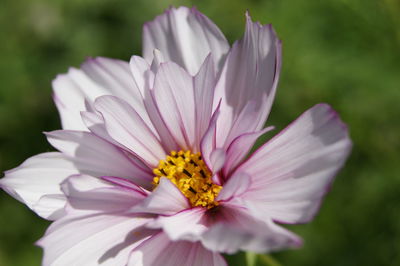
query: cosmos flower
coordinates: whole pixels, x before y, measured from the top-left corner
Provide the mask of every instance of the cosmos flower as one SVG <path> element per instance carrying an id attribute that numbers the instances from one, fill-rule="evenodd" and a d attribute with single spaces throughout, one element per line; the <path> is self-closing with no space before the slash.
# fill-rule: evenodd
<path id="1" fill-rule="evenodd" d="M 245 35 L 230 48 L 222 32 L 206 17 L 195 9 L 182 7 L 170 9 L 143 27 L 143 57 L 133 56 L 129 62 L 104 58 L 88 59 L 79 69 L 71 68 L 66 74 L 60 75 L 53 81 L 54 99 L 60 114 L 63 129 L 46 133 L 48 140 L 59 152 L 43 153 L 28 159 L 20 166 L 7 172 L 0 182 L 2 188 L 44 218 L 54 221 L 37 244 L 44 249 L 43 265 L 143 265 L 198 266 L 227 265 L 221 254 L 240 251 L 267 252 L 301 245 L 300 238 L 278 224 L 308 223 L 316 213 L 323 197 L 350 152 L 351 144 L 346 127 L 328 104 L 318 104 L 305 112 L 285 129 L 249 155 L 251 149 L 259 137 L 274 127 L 263 128 L 269 114 L 276 90 L 281 64 L 281 44 L 271 26 L 253 22 L 247 13 Z"/>

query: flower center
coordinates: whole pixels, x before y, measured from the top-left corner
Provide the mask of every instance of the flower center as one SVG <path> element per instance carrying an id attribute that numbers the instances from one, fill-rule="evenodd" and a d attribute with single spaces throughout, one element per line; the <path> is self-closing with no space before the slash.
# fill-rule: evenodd
<path id="1" fill-rule="evenodd" d="M 181 151 L 178 152 L 174 151 L 164 160 L 160 160 L 158 167 L 153 169 L 153 173 L 156 175 L 153 180 L 155 187 L 159 184 L 161 177 L 167 177 L 188 199 L 193 207 L 199 206 L 206 207 L 209 209 L 218 205 L 218 203 L 215 199 L 222 188 L 222 186 L 217 185 L 212 182 L 212 174 L 201 157 L 201 153 L 194 154 L 189 151 Z"/>

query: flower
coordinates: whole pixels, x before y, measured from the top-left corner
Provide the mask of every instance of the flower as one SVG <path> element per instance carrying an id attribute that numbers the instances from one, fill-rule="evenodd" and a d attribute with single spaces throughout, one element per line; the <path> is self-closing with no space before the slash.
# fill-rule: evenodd
<path id="1" fill-rule="evenodd" d="M 54 221 L 37 244 L 44 249 L 43 265 L 164 265 L 179 266 L 194 265 L 227 265 L 220 253 L 232 253 L 242 250 L 265 252 L 299 246 L 302 239 L 277 224 L 307 223 L 313 218 L 325 193 L 350 152 L 351 144 L 346 127 L 328 104 L 319 104 L 308 110 L 281 132 L 248 156 L 258 137 L 272 129 L 263 127 L 271 108 L 277 85 L 281 64 L 281 44 L 271 26 L 253 22 L 247 13 L 244 39 L 235 42 L 231 48 L 220 30 L 206 17 L 195 9 L 181 7 L 170 9 L 143 27 L 143 57 L 133 56 L 129 62 L 104 58 L 89 59 L 79 69 L 71 68 L 67 74 L 60 75 L 53 81 L 54 99 L 60 114 L 63 129 L 46 133 L 47 139 L 59 152 L 43 153 L 28 159 L 20 166 L 6 173 L 0 184 L 5 191 L 25 204 L 43 218 Z"/>

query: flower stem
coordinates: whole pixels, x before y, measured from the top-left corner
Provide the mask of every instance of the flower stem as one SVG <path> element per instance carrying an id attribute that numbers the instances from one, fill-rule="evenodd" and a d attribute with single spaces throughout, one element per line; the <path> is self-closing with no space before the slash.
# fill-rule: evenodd
<path id="1" fill-rule="evenodd" d="M 269 255 L 263 254 L 259 254 L 258 257 L 263 264 L 263 265 L 268 266 L 282 266 L 282 264 L 281 264 L 271 256 Z"/>

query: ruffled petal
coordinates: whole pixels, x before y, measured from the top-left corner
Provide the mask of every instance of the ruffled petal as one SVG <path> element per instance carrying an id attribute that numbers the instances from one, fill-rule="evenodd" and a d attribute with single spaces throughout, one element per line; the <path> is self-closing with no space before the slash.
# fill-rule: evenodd
<path id="1" fill-rule="evenodd" d="M 64 129 L 82 130 L 86 130 L 85 126 L 82 122 L 80 115 L 80 111 L 86 111 L 96 98 L 102 95 L 112 95 L 123 98 L 135 106 L 135 110 L 150 127 L 152 126 L 145 109 L 141 93 L 134 80 L 128 63 L 124 61 L 98 57 L 100 58 L 90 59 L 81 65 L 81 69 L 71 68 L 67 74 L 59 75 L 53 82 L 54 100 L 59 111 Z"/>
<path id="2" fill-rule="evenodd" d="M 105 176 L 116 176 L 129 179 L 138 185 L 148 188 L 150 187 L 153 176 L 150 169 L 145 165 L 136 160 L 135 162 L 130 158 L 120 149 L 108 142 L 91 133 L 87 132 L 64 130 L 60 130 L 46 133 L 49 142 L 57 149 L 62 152 L 72 160 L 77 168 L 83 173 L 98 177 Z"/>
<path id="3" fill-rule="evenodd" d="M 178 8 L 171 8 L 154 20 L 145 24 L 143 28 L 143 54 L 145 59 L 150 63 L 153 58 L 153 53 L 154 49 L 159 49 L 163 54 L 166 61 L 172 61 L 177 63 L 188 71 L 192 75 L 197 73 L 206 56 L 211 52 L 216 66 L 215 70 L 218 70 L 222 64 L 225 56 L 229 49 L 229 45 L 224 36 L 215 24 L 194 8 L 180 7 Z"/>
<path id="4" fill-rule="evenodd" d="M 194 243 L 186 241 L 179 241 L 173 242 L 163 233 L 159 233 L 150 238 L 134 249 L 130 257 L 128 265 L 131 266 L 156 266 L 160 265 L 167 266 L 227 266 L 227 265 L 223 257 L 219 254 L 207 250 L 199 243 Z"/>
<path id="5" fill-rule="evenodd" d="M 217 143 L 219 147 L 225 147 L 238 136 L 245 133 L 257 131 L 262 128 L 269 113 L 274 97 L 280 70 L 281 60 L 281 46 L 274 31 L 270 25 L 263 26 L 258 23 L 252 22 L 250 16 L 246 13 L 247 19 L 245 35 L 243 39 L 235 43 L 228 55 L 219 80 L 216 87 L 214 102 L 215 107 L 222 98 L 221 107 L 221 118 L 218 122 Z"/>
<path id="6" fill-rule="evenodd" d="M 181 192 L 169 179 L 165 178 L 161 178 L 159 184 L 155 190 L 145 199 L 139 204 L 131 209 L 131 212 L 140 213 L 150 213 L 166 215 L 171 215 L 190 207 L 188 200 Z"/>
<path id="7" fill-rule="evenodd" d="M 158 165 L 159 160 L 165 158 L 166 155 L 157 135 L 149 128 L 129 103 L 119 98 L 112 96 L 102 96 L 97 98 L 94 105 L 96 110 L 100 113 L 104 119 L 104 126 L 109 136 L 128 151 L 136 155 L 151 168 L 152 168 Z"/>
<path id="8" fill-rule="evenodd" d="M 130 253 L 133 249 L 150 236 L 154 234 L 154 230 L 148 229 L 143 226 L 150 220 L 144 217 L 126 216 L 121 216 L 108 214 L 86 215 L 70 213 L 52 224 L 48 229 L 44 237 L 38 241 L 38 245 L 44 249 L 44 256 L 42 265 L 46 266 L 83 265 L 97 265 L 122 266 L 127 265 Z"/>
<path id="9" fill-rule="evenodd" d="M 308 110 L 284 130 L 257 150 L 248 160 L 239 167 L 237 171 L 244 171 L 252 177 L 252 183 L 248 192 L 241 196 L 246 201 L 253 214 L 263 219 L 272 218 L 277 221 L 287 223 L 302 223 L 310 221 L 315 214 L 336 173 L 343 165 L 350 152 L 351 144 L 346 127 L 331 107 L 325 104 L 319 104 Z"/>
<path id="10" fill-rule="evenodd" d="M 0 180 L 0 186 L 9 194 L 26 205 L 40 216 L 46 219 L 53 220 L 57 219 L 63 213 L 62 210 L 65 204 L 65 199 L 60 189 L 60 183 L 71 175 L 79 173 L 73 163 L 60 153 L 54 152 L 49 153 L 45 153 L 34 156 L 28 159 L 17 168 L 7 171 L 4 178 Z"/>

